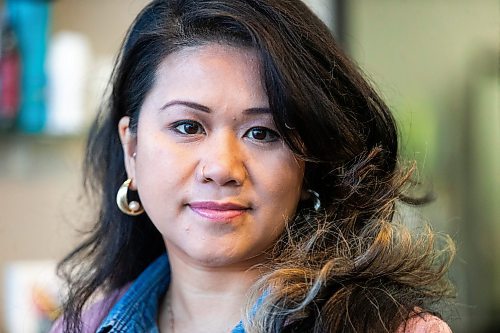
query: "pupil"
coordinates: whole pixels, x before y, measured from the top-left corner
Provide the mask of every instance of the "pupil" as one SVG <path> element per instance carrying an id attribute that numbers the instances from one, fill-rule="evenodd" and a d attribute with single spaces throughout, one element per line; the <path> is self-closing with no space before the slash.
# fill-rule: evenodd
<path id="1" fill-rule="evenodd" d="M 197 126 L 193 124 L 185 124 L 185 132 L 189 134 L 196 134 L 197 132 Z"/>
<path id="2" fill-rule="evenodd" d="M 254 129 L 253 131 L 253 135 L 255 139 L 262 140 L 264 140 L 266 138 L 266 134 L 264 130 L 260 129 Z"/>

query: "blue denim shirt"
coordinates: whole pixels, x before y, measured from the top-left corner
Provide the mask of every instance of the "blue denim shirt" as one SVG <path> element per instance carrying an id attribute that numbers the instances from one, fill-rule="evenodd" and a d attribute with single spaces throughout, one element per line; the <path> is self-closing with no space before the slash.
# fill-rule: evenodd
<path id="1" fill-rule="evenodd" d="M 163 255 L 150 264 L 132 284 L 122 297 L 114 306 L 97 330 L 97 333 L 134 333 L 138 332 L 151 333 L 159 333 L 157 321 L 159 305 L 168 288 L 170 281 L 170 268 L 167 255 Z M 241 321 L 232 331 L 232 333 L 244 333 L 245 331 Z M 258 303 L 262 303 L 260 299 Z"/>

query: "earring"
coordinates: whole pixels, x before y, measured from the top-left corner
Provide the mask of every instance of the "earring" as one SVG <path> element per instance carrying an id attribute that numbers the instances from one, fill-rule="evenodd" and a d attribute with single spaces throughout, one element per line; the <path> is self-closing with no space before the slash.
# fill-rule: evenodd
<path id="1" fill-rule="evenodd" d="M 311 194 L 313 202 L 313 207 L 315 211 L 318 211 L 321 207 L 321 203 L 319 194 L 316 191 L 309 189 L 306 191 Z"/>
<path id="2" fill-rule="evenodd" d="M 142 214 L 144 210 L 141 205 L 138 201 L 134 201 L 128 202 L 127 195 L 129 187 L 132 181 L 133 180 L 129 178 L 122 184 L 117 193 L 116 200 L 117 205 L 120 210 L 125 214 L 131 216 L 136 216 Z"/>

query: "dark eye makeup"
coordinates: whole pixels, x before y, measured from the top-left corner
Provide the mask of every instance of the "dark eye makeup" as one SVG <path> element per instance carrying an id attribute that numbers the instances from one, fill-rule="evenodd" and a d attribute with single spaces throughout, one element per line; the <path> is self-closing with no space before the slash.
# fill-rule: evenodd
<path id="1" fill-rule="evenodd" d="M 262 126 L 256 126 L 252 127 L 245 132 L 244 137 L 257 142 L 269 143 L 274 142 L 280 139 L 280 136 L 278 132 L 269 128 Z M 206 134 L 206 132 L 202 125 L 198 122 L 193 120 L 189 120 L 180 120 L 173 123 L 168 127 L 178 134 L 189 136 L 202 134 Z"/>
<path id="2" fill-rule="evenodd" d="M 245 134 L 245 136 L 253 140 L 261 141 L 266 142 L 272 142 L 276 141 L 280 138 L 279 134 L 275 131 L 265 127 L 251 127 Z"/>
<path id="3" fill-rule="evenodd" d="M 181 134 L 188 135 L 204 134 L 205 132 L 201 124 L 195 121 L 191 120 L 182 120 L 174 123 L 170 126 L 173 129 L 177 132 Z"/>

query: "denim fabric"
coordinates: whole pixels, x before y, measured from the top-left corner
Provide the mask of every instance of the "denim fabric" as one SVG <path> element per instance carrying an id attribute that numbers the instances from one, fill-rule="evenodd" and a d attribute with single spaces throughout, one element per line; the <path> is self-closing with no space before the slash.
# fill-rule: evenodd
<path id="1" fill-rule="evenodd" d="M 163 255 L 154 261 L 133 283 L 127 291 L 111 310 L 96 332 L 101 333 L 109 332 L 118 333 L 130 333 L 134 332 L 155 333 L 159 332 L 157 325 L 157 316 L 159 304 L 168 287 L 170 280 L 170 269 L 167 256 Z"/>
<path id="2" fill-rule="evenodd" d="M 139 276 L 122 297 L 111 310 L 98 329 L 97 333 L 159 333 L 159 329 L 157 323 L 158 311 L 161 300 L 168 288 L 170 281 L 170 268 L 167 255 L 163 255 L 157 259 Z M 246 333 L 241 322 L 232 330 L 232 333 Z M 254 312 L 263 301 L 260 299 L 254 308 Z"/>

